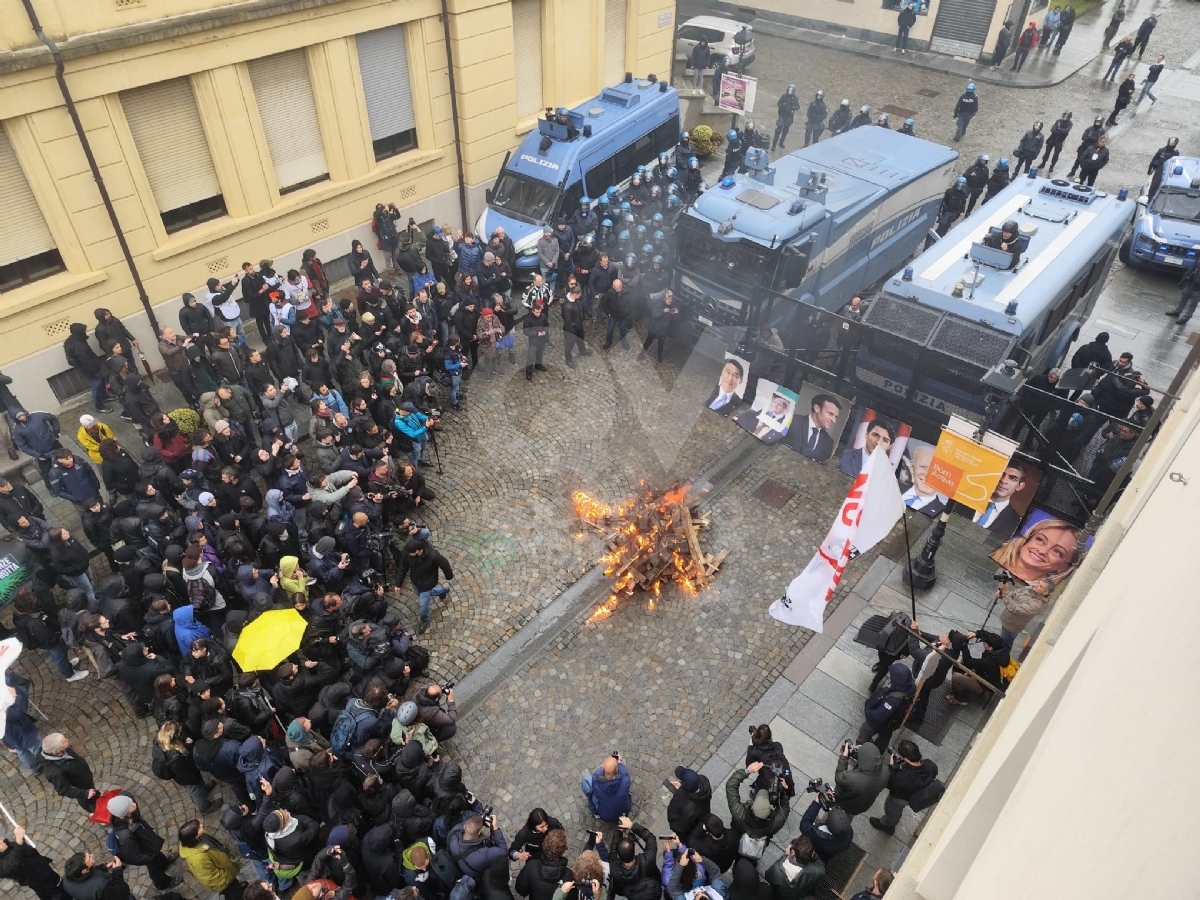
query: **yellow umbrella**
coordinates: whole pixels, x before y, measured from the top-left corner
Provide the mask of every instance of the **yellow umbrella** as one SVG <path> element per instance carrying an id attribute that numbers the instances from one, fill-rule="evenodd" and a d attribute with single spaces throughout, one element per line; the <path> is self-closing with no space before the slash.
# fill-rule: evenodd
<path id="1" fill-rule="evenodd" d="M 291 608 L 265 612 L 244 628 L 233 651 L 233 657 L 244 672 L 273 668 L 298 649 L 307 623 L 296 610 Z"/>

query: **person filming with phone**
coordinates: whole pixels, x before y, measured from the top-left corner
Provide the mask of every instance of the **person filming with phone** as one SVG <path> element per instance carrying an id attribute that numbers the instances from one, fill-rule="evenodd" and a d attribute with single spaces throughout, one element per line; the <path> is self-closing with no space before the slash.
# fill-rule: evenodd
<path id="1" fill-rule="evenodd" d="M 588 799 L 589 807 L 594 815 L 606 822 L 615 823 L 630 812 L 632 806 L 631 789 L 631 778 L 619 751 L 614 751 L 593 773 L 584 776 L 581 782 L 581 790 Z"/>

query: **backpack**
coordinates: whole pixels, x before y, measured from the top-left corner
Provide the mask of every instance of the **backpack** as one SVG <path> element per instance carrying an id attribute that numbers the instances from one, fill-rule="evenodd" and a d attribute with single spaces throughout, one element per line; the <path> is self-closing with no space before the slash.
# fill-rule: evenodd
<path id="1" fill-rule="evenodd" d="M 375 716 L 375 711 L 365 707 L 355 707 L 357 701 L 352 699 L 338 715 L 331 732 L 330 743 L 332 750 L 338 754 L 344 754 L 350 750 L 359 724 L 364 721 Z"/>
<path id="2" fill-rule="evenodd" d="M 430 862 L 430 871 L 446 888 L 451 889 L 455 887 L 460 877 L 458 866 L 447 850 L 443 847 L 434 854 Z"/>
<path id="3" fill-rule="evenodd" d="M 449 900 L 472 900 L 476 897 L 475 882 L 472 877 L 464 875 L 454 884 L 449 896 Z"/>
<path id="4" fill-rule="evenodd" d="M 106 834 L 105 839 L 105 846 L 111 857 L 118 857 L 120 852 L 119 842 L 114 831 L 110 829 Z"/>
<path id="5" fill-rule="evenodd" d="M 909 800 L 909 805 L 913 812 L 920 812 L 938 802 L 943 796 L 945 789 L 945 784 L 937 779 L 933 779 L 926 785 L 914 793 Z"/>
<path id="6" fill-rule="evenodd" d="M 767 837 L 752 838 L 747 834 L 743 833 L 739 841 L 738 848 L 738 852 L 739 856 L 752 860 L 756 860 L 760 859 L 765 849 L 768 839 Z"/>
<path id="7" fill-rule="evenodd" d="M 1020 669 L 1020 663 L 1010 657 L 1010 660 L 1007 666 L 1000 668 L 1000 678 L 1001 686 L 1005 687 L 1011 683 Z"/>
<path id="8" fill-rule="evenodd" d="M 216 598 L 216 592 L 215 587 L 202 577 L 187 582 L 188 600 L 197 611 L 206 611 L 212 608 Z"/>
<path id="9" fill-rule="evenodd" d="M 430 654 L 427 649 L 415 643 L 411 643 L 403 656 L 404 662 L 410 666 L 410 675 L 418 675 L 425 672 L 430 662 Z"/>

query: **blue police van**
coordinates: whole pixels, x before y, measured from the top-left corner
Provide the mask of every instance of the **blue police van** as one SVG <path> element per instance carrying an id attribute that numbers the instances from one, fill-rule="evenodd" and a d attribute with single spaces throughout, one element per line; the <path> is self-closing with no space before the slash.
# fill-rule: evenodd
<path id="1" fill-rule="evenodd" d="M 933 223 L 959 154 L 951 148 L 884 128 L 869 126 L 844 133 L 771 161 L 758 149 L 746 154 L 751 174 L 725 178 L 704 193 L 680 219 L 676 229 L 677 260 L 673 278 L 675 295 L 695 332 L 769 326 L 785 334 L 807 307 L 833 311 L 843 306 L 852 295 L 877 283 L 913 254 Z"/>
<path id="2" fill-rule="evenodd" d="M 882 411 L 912 423 L 922 414 L 941 422 L 949 412 L 976 419 L 999 399 L 1012 396 L 1029 377 L 1062 364 L 1096 302 L 1137 206 L 1124 190 L 1115 195 L 1061 179 L 1019 177 L 890 278 L 870 302 L 857 329 L 859 338 L 852 370 L 858 389 Z M 992 246 L 1008 225 L 1019 237 L 1006 251 Z"/>
<path id="3" fill-rule="evenodd" d="M 1121 258 L 1127 265 L 1165 270 L 1185 270 L 1195 266 L 1200 247 L 1200 159 L 1177 156 L 1164 162 L 1152 185 L 1157 182 L 1150 195 L 1138 198 L 1139 211 L 1130 236 L 1121 248 Z"/>
<path id="4" fill-rule="evenodd" d="M 676 89 L 652 76 L 637 80 L 628 75 L 624 82 L 604 89 L 600 95 L 572 109 L 548 110 L 537 126 L 505 160 L 494 185 L 486 193 L 487 207 L 478 220 L 474 231 L 484 242 L 498 226 L 504 228 L 517 253 L 516 279 L 528 280 L 537 269 L 537 242 L 544 226 L 560 215 L 567 218 L 579 208 L 582 197 L 596 199 L 610 186 L 624 184 L 640 165 L 650 166 L 661 152 L 673 152 L 680 136 L 680 109 Z"/>

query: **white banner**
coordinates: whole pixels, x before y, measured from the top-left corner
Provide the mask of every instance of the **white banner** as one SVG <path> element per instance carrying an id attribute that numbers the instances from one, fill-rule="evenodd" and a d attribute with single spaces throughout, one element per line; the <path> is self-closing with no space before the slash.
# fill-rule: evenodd
<path id="1" fill-rule="evenodd" d="M 7 686 L 5 676 L 9 667 L 19 655 L 22 649 L 22 643 L 15 637 L 0 641 L 0 738 L 3 738 L 6 725 L 6 715 L 8 708 L 12 706 L 15 701 L 14 691 Z"/>
<path id="2" fill-rule="evenodd" d="M 823 631 L 823 622 L 826 605 L 833 595 L 849 560 L 871 549 L 885 537 L 902 514 L 904 507 L 896 478 L 886 453 L 878 445 L 864 470 L 857 476 L 827 536 L 804 571 L 790 583 L 784 596 L 772 604 L 769 610 L 771 616 L 785 623 L 805 627 L 819 633 Z"/>

